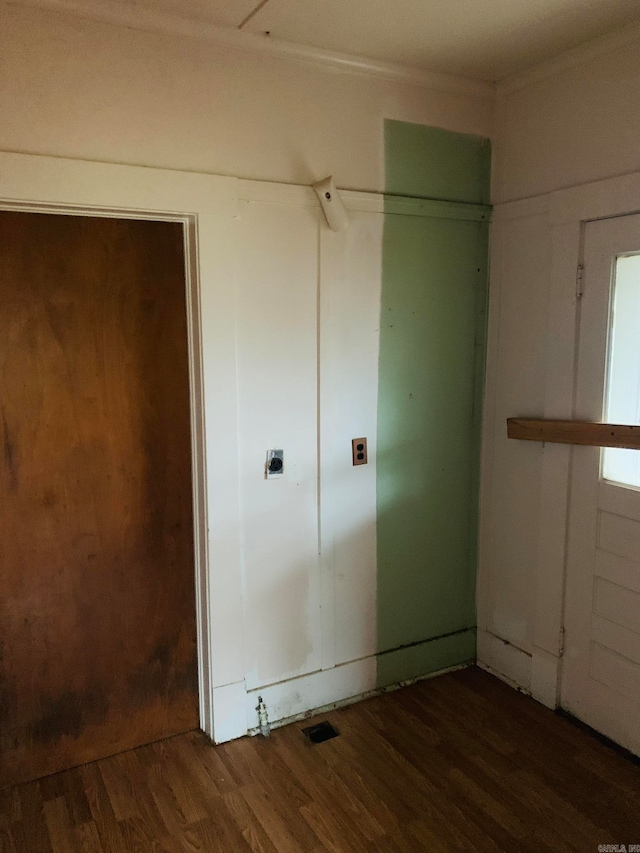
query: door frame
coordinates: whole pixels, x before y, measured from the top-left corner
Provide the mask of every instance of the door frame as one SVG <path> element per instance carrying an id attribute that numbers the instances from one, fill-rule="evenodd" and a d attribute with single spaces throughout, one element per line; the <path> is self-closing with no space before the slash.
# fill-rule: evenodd
<path id="1" fill-rule="evenodd" d="M 597 181 L 531 198 L 504 203 L 495 207 L 492 222 L 498 234 L 492 241 L 488 347 L 483 426 L 480 547 L 480 574 L 487 578 L 491 575 L 491 529 L 500 519 L 491 519 L 493 446 L 496 429 L 506 429 L 506 425 L 495 424 L 500 412 L 497 401 L 496 368 L 499 356 L 497 330 L 500 324 L 501 254 L 504 250 L 500 236 L 503 223 L 529 217 L 543 217 L 548 232 L 549 259 L 542 262 L 541 288 L 548 287 L 542 410 L 531 412 L 508 412 L 509 416 L 528 414 L 551 419 L 573 419 L 575 415 L 575 386 L 577 366 L 577 342 L 580 318 L 580 296 L 585 224 L 590 221 L 640 213 L 640 171 Z M 478 626 L 478 657 L 549 708 L 557 708 L 561 700 L 562 660 L 564 651 L 565 599 L 567 572 L 567 542 L 573 450 L 571 446 L 547 443 L 540 446 L 541 458 L 539 464 L 540 487 L 537 517 L 532 519 L 536 548 L 534 563 L 532 614 L 527 648 L 520 649 Z M 478 611 L 483 622 L 490 611 L 490 590 L 479 588 L 478 593 Z"/>
<path id="2" fill-rule="evenodd" d="M 237 201 L 237 179 L 165 170 L 0 152 L 0 210 L 181 222 L 183 226 L 185 258 L 185 285 L 188 331 L 195 582 L 200 720 L 201 729 L 216 742 L 247 733 L 246 720 L 237 717 L 238 699 L 244 699 L 240 573 L 236 379 L 235 372 L 235 312 L 233 288 L 234 229 Z"/>
<path id="3" fill-rule="evenodd" d="M 598 689 L 591 683 L 603 680 L 592 672 L 591 644 L 595 642 L 606 646 L 598 637 L 592 622 L 598 619 L 596 588 L 599 579 L 612 582 L 605 569 L 598 571 L 598 554 L 605 558 L 610 548 L 599 541 L 599 513 L 603 510 L 618 518 L 633 518 L 637 523 L 640 493 L 634 487 L 607 481 L 602 470 L 602 448 L 574 446 L 572 452 L 568 515 L 564 623 L 567 631 L 562 666 L 559 702 L 566 710 L 630 750 L 638 752 L 638 743 L 623 720 L 627 714 L 638 716 L 631 697 L 617 696 L 615 711 L 605 697 L 617 692 L 605 679 Z M 577 334 L 575 401 L 575 417 L 579 420 L 598 420 L 605 414 L 611 341 L 616 259 L 637 245 L 640 217 L 637 213 L 588 220 L 583 231 L 582 250 L 585 264 L 583 290 Z M 615 657 L 616 649 L 612 646 L 608 648 Z"/>

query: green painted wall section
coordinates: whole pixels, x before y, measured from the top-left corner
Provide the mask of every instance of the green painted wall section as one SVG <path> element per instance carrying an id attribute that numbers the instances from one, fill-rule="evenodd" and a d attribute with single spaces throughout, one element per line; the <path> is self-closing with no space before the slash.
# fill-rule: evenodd
<path id="1" fill-rule="evenodd" d="M 386 198 L 383 243 L 383 271 L 380 338 L 377 473 L 378 574 L 377 579 L 378 684 L 383 686 L 475 659 L 475 602 L 481 401 L 485 354 L 489 209 L 469 206 L 403 202 L 394 195 Z M 448 196 L 458 203 L 465 192 L 459 177 L 466 174 L 470 185 L 466 198 L 475 203 L 487 197 L 489 176 L 479 151 L 488 151 L 487 142 L 438 130 L 424 127 L 420 146 L 415 125 L 405 125 L 408 139 L 401 145 L 401 122 L 388 122 L 387 175 L 394 191 L 409 181 L 409 154 L 414 160 L 416 179 L 410 195 L 419 196 L 427 186 L 440 186 L 439 199 Z M 450 151 L 443 143 L 443 133 L 452 138 Z M 443 176 L 453 174 L 449 190 Z"/>
<path id="2" fill-rule="evenodd" d="M 385 125 L 385 192 L 390 195 L 401 195 L 489 205 L 490 197 L 491 144 L 488 139 L 468 134 L 456 133 L 439 128 L 391 120 L 386 120 Z"/>

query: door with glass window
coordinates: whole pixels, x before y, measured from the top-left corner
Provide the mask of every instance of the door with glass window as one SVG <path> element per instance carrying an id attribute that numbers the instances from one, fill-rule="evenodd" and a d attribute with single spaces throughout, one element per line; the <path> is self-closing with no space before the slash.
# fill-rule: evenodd
<path id="1" fill-rule="evenodd" d="M 561 705 L 580 719 L 640 755 L 640 450 L 614 448 L 573 447 L 565 620 L 565 647 L 562 678 Z M 586 223 L 584 249 L 584 289 L 581 301 L 575 418 L 579 420 L 640 425 L 640 214 Z"/>

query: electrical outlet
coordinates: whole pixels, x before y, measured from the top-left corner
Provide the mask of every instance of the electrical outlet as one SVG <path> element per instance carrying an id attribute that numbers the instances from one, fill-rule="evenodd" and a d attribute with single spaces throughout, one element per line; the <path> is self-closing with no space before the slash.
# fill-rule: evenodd
<path id="1" fill-rule="evenodd" d="M 367 464 L 368 459 L 367 456 L 367 438 L 357 438 L 352 440 L 352 462 L 354 466 Z"/>
<path id="2" fill-rule="evenodd" d="M 267 459 L 265 469 L 265 478 L 268 479 L 282 477 L 284 473 L 284 451 L 280 449 L 267 451 Z"/>

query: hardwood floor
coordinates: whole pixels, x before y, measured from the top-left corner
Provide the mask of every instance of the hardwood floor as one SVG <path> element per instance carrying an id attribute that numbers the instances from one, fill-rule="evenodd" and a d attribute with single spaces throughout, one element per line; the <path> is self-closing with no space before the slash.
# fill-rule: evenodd
<path id="1" fill-rule="evenodd" d="M 138 853 L 248 853 L 332 852 L 365 853 L 408 851 L 510 851 L 597 851 L 599 844 L 640 844 L 640 766 L 568 719 L 560 717 L 478 669 L 472 668 L 430 680 L 272 732 L 271 739 L 247 738 L 214 748 L 199 732 L 182 735 L 0 793 L 0 850 L 4 853 Z M 309 744 L 300 729 L 326 718 L 341 732 L 339 737 L 317 745 Z"/>

